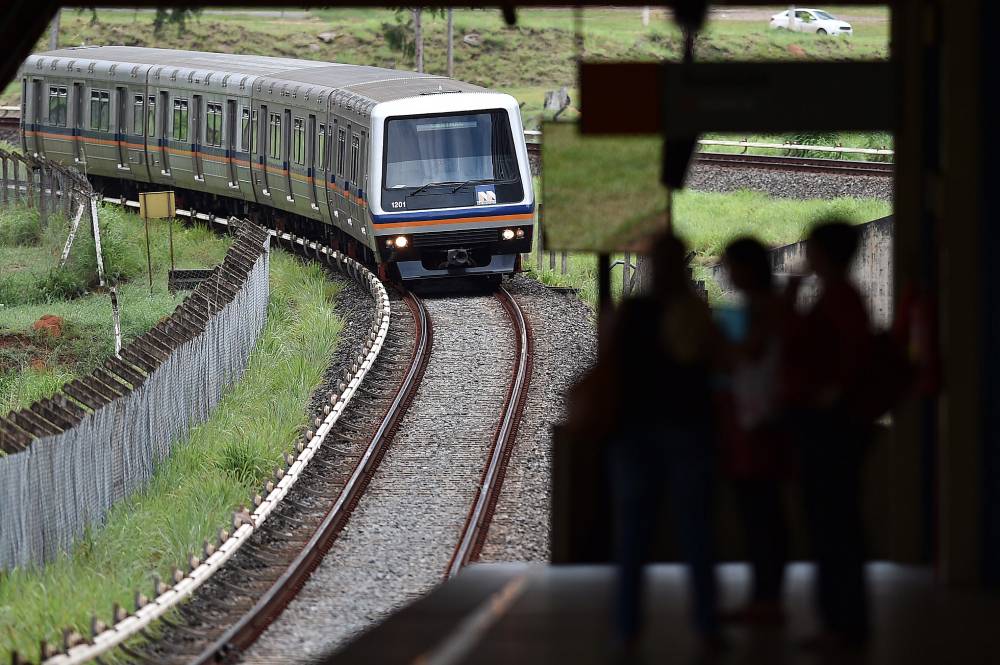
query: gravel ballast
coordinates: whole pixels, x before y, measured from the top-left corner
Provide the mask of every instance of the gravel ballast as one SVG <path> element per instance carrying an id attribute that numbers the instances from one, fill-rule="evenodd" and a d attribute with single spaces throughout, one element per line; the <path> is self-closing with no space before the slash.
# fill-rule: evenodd
<path id="1" fill-rule="evenodd" d="M 558 293 L 527 277 L 517 276 L 508 283 L 508 289 L 520 305 L 534 332 L 534 348 L 532 373 L 528 397 L 503 485 L 480 561 L 524 561 L 547 562 L 550 557 L 551 455 L 551 427 L 563 417 L 565 410 L 565 393 L 573 383 L 596 359 L 596 331 L 593 321 L 593 311 L 574 294 Z"/>
<path id="2" fill-rule="evenodd" d="M 450 559 L 478 485 L 510 380 L 513 339 L 511 326 L 497 300 L 490 296 L 426 299 L 434 332 L 431 359 L 414 401 L 369 486 L 339 538 L 293 602 L 244 657 L 247 663 L 299 662 L 325 653 L 438 584 Z"/>
<path id="3" fill-rule="evenodd" d="M 760 192 L 776 197 L 798 199 L 829 199 L 838 198 L 875 199 L 892 202 L 893 198 L 893 178 L 877 176 L 842 175 L 823 173 L 811 173 L 753 168 L 735 168 L 693 162 L 684 185 L 689 189 L 710 192 L 732 192 L 744 190 Z"/>

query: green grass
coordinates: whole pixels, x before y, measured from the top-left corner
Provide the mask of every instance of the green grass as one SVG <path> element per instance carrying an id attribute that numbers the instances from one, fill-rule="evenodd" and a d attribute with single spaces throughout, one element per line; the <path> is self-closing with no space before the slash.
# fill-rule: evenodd
<path id="1" fill-rule="evenodd" d="M 96 260 L 90 230 L 81 224 L 67 269 L 58 269 L 58 259 L 68 228 L 63 218 L 52 218 L 47 229 L 40 226 L 35 212 L 14 208 L 0 211 L 0 399 L 0 413 L 23 407 L 40 398 L 51 395 L 63 382 L 86 374 L 112 354 L 114 345 L 110 298 L 107 294 L 90 291 L 96 283 Z M 154 278 L 153 294 L 149 294 L 143 225 L 137 216 L 109 206 L 101 209 L 102 245 L 109 279 L 118 283 L 123 336 L 125 343 L 145 332 L 180 303 L 184 294 L 170 294 L 166 289 L 166 273 L 170 263 L 166 221 L 153 223 L 151 230 L 151 250 Z M 186 227 L 173 223 L 176 266 L 181 267 L 212 267 L 222 260 L 230 241 L 202 227 Z M 33 331 L 32 325 L 46 314 L 63 318 L 62 335 L 57 338 Z"/>
<path id="2" fill-rule="evenodd" d="M 383 25 L 396 23 L 396 13 L 389 9 L 338 8 L 310 10 L 305 16 L 269 17 L 239 11 L 206 13 L 190 21 L 182 34 L 169 25 L 158 38 L 152 34 L 152 13 L 99 10 L 99 23 L 90 26 L 90 13 L 63 12 L 59 42 L 64 45 L 118 44 L 285 56 L 412 70 L 412 60 L 388 45 Z M 574 87 L 576 82 L 573 10 L 565 8 L 520 8 L 517 27 L 506 27 L 498 9 L 455 9 L 455 76 L 460 79 L 506 91 L 526 102 L 523 112 L 529 128 L 541 122 L 541 100 L 544 92 L 561 86 Z M 766 20 L 711 20 L 695 47 L 698 60 L 752 59 L 885 59 L 888 55 L 887 8 L 843 8 L 843 14 L 860 17 L 853 21 L 857 33 L 849 39 L 826 38 L 768 30 Z M 642 26 L 639 8 L 586 8 L 583 23 L 585 55 L 588 59 L 645 60 L 679 59 L 682 51 L 681 35 L 663 10 L 655 10 L 649 26 Z M 425 11 L 424 19 L 426 72 L 446 72 L 446 21 Z M 10 85 L 0 98 L 0 104 L 16 104 L 21 89 Z M 463 36 L 477 33 L 482 41 L 477 47 L 462 43 Z M 329 44 L 319 41 L 317 34 L 330 31 L 338 36 Z M 39 40 L 36 50 L 47 50 L 47 34 Z"/>
<path id="3" fill-rule="evenodd" d="M 805 236 L 812 223 L 823 217 L 834 215 L 858 224 L 878 219 L 892 213 L 891 203 L 869 199 L 800 200 L 771 197 L 763 193 L 744 191 L 729 193 L 682 191 L 674 196 L 674 220 L 676 232 L 695 253 L 693 264 L 695 278 L 707 281 L 710 299 L 718 295 L 718 288 L 708 277 L 709 267 L 717 261 L 726 245 L 737 237 L 748 235 L 756 237 L 767 246 L 775 247 L 799 241 Z M 537 254 L 532 254 L 524 264 L 530 274 L 546 284 L 579 288 L 582 299 L 595 307 L 597 300 L 597 262 L 594 254 L 572 251 L 568 253 L 566 275 L 561 272 L 561 252 L 556 252 L 556 268 L 550 269 L 549 254 L 546 250 L 543 257 L 542 271 L 537 270 Z M 621 294 L 622 268 L 617 267 L 612 270 L 612 293 Z M 546 211 L 550 234 L 558 221 L 553 220 L 552 208 Z M 620 252 L 612 252 L 612 261 L 621 260 L 625 256 Z M 633 252 L 632 261 L 637 259 Z"/>
<path id="4" fill-rule="evenodd" d="M 310 394 L 321 381 L 342 324 L 330 311 L 336 289 L 317 264 L 304 265 L 282 252 L 273 252 L 271 262 L 271 297 L 266 328 L 252 355 L 246 375 L 226 395 L 208 422 L 196 428 L 188 440 L 176 444 L 172 455 L 159 466 L 148 489 L 114 507 L 103 527 L 92 530 L 71 552 L 41 569 L 17 570 L 0 579 L 0 662 L 7 662 L 13 649 L 35 658 L 40 639 L 58 644 L 62 627 L 72 626 L 87 635 L 91 611 L 108 623 L 114 601 L 130 608 L 135 588 L 151 593 L 150 574 L 156 572 L 166 578 L 172 565 L 182 565 L 188 555 L 230 522 L 232 511 L 251 495 L 291 446 L 307 420 L 305 410 Z"/>

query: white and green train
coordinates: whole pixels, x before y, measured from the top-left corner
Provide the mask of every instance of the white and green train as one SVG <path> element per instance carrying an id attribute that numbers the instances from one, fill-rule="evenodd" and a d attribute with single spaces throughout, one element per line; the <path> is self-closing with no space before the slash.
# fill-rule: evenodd
<path id="1" fill-rule="evenodd" d="M 31 55 L 21 68 L 23 149 L 77 167 L 104 191 L 119 193 L 173 188 L 185 206 L 254 216 L 265 223 L 331 243 L 406 280 L 470 274 L 498 275 L 516 270 L 518 254 L 530 252 L 534 213 L 533 190 L 518 104 L 512 97 L 449 78 L 406 71 L 305 60 L 132 47 L 81 47 Z"/>

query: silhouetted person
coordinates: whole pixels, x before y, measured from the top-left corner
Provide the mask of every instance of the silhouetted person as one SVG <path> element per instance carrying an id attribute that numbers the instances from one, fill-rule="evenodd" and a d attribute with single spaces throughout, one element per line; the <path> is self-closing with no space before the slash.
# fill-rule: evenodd
<path id="1" fill-rule="evenodd" d="M 753 573 L 751 600 L 745 607 L 727 616 L 732 620 L 769 623 L 783 620 L 781 598 L 784 569 L 787 558 L 787 525 L 783 496 L 790 467 L 787 434 L 781 425 L 780 382 L 781 334 L 786 315 L 784 299 L 775 292 L 767 249 L 754 238 L 740 238 L 725 249 L 724 260 L 732 284 L 744 297 L 746 327 L 742 337 L 732 342 L 730 363 L 731 425 L 726 437 L 725 469 L 732 482 L 743 520 L 748 553 Z"/>
<path id="2" fill-rule="evenodd" d="M 608 448 L 615 528 L 616 557 L 620 567 L 617 600 L 618 635 L 627 646 L 634 644 L 640 633 L 642 597 L 642 568 L 653 540 L 660 500 L 666 492 L 673 513 L 676 535 L 689 566 L 695 626 L 707 646 L 718 640 L 712 525 L 713 465 L 710 376 L 713 369 L 713 353 L 719 345 L 707 306 L 692 292 L 683 243 L 669 234 L 656 239 L 650 255 L 653 273 L 651 293 L 621 303 L 600 363 L 611 363 L 620 381 L 607 387 L 609 395 L 616 395 L 615 426 Z"/>
<path id="3" fill-rule="evenodd" d="M 859 645 L 867 639 L 869 628 L 868 602 L 864 572 L 864 539 L 860 502 L 862 461 L 870 439 L 870 425 L 852 409 L 852 394 L 865 382 L 865 373 L 872 360 L 873 337 L 868 314 L 858 289 L 849 281 L 848 270 L 858 243 L 857 228 L 835 219 L 815 226 L 806 243 L 807 262 L 820 281 L 819 297 L 788 336 L 785 373 L 787 397 L 793 411 L 801 469 L 801 480 L 807 529 L 817 565 L 816 602 L 826 632 L 809 642 L 807 646 Z"/>

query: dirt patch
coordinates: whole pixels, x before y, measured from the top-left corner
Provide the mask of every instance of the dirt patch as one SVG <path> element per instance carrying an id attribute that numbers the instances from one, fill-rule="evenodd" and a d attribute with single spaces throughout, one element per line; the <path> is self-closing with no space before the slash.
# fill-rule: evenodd
<path id="1" fill-rule="evenodd" d="M 62 336 L 62 330 L 64 321 L 63 318 L 53 315 L 44 315 L 31 326 L 35 331 L 44 332 L 53 338 L 58 338 Z"/>
<path id="2" fill-rule="evenodd" d="M 28 347 L 34 345 L 34 340 L 30 336 L 18 333 L 9 333 L 7 334 L 0 334 L 0 349 L 19 349 Z"/>

